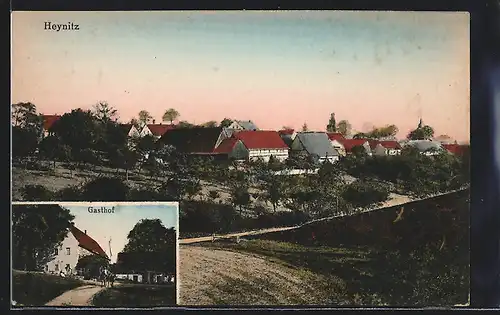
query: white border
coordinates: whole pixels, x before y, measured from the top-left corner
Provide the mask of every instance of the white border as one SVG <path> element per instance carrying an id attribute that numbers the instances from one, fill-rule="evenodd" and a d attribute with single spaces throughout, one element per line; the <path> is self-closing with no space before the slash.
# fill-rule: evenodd
<path id="1" fill-rule="evenodd" d="M 28 309 L 39 310 L 101 310 L 105 309 L 112 310 L 127 310 L 136 309 L 140 310 L 155 309 L 168 309 L 178 307 L 179 303 L 179 288 L 180 290 L 179 271 L 180 260 L 179 253 L 179 226 L 180 212 L 179 202 L 141 202 L 99 201 L 95 202 L 91 201 L 67 202 L 63 201 L 52 201 L 26 202 L 22 201 L 12 202 L 12 196 L 11 196 L 10 219 L 10 235 L 12 236 L 12 210 L 13 212 L 12 206 L 19 205 L 59 205 L 63 207 L 88 205 L 101 206 L 106 206 L 110 205 L 119 206 L 159 205 L 166 206 L 174 206 L 177 210 L 175 231 L 176 229 L 176 265 L 175 282 L 176 298 L 175 305 L 171 306 L 145 307 L 146 308 L 130 308 L 118 307 L 114 308 L 104 307 L 83 307 L 79 308 L 35 306 L 19 307 L 13 307 L 12 303 L 13 299 L 13 280 L 12 241 L 12 237 L 10 243 L 10 284 L 10 310 L 26 310 Z"/>

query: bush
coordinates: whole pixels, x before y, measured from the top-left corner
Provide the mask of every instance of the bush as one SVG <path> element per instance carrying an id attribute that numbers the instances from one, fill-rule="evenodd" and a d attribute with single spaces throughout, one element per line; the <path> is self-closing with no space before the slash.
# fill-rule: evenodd
<path id="1" fill-rule="evenodd" d="M 58 191 L 55 195 L 56 195 L 57 200 L 64 201 L 81 201 L 86 200 L 82 198 L 82 188 L 79 186 L 71 186 L 62 189 Z"/>
<path id="2" fill-rule="evenodd" d="M 104 177 L 99 177 L 83 185 L 82 190 L 82 196 L 83 200 L 94 201 L 121 201 L 128 200 L 129 189 L 128 185 L 118 178 Z"/>
<path id="3" fill-rule="evenodd" d="M 22 188 L 21 193 L 23 197 L 24 200 L 35 201 L 50 201 L 55 199 L 55 194 L 51 191 L 41 185 L 27 185 Z"/>
<path id="4" fill-rule="evenodd" d="M 389 196 L 389 189 L 384 184 L 375 182 L 362 181 L 358 180 L 350 184 L 347 188 L 343 193 L 342 196 L 346 201 L 350 203 L 355 207 L 365 207 L 382 202 L 387 200 Z"/>

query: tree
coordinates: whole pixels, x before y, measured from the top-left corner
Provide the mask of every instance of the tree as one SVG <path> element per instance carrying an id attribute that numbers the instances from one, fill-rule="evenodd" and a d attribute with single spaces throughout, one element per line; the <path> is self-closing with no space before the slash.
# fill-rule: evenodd
<path id="1" fill-rule="evenodd" d="M 68 162 L 71 158 L 71 149 L 66 145 L 62 144 L 58 137 L 54 136 L 55 135 L 50 135 L 42 140 L 39 145 L 39 152 L 41 156 L 49 160 L 53 161 L 53 168 L 56 169 L 56 161 L 64 162 Z"/>
<path id="2" fill-rule="evenodd" d="M 29 102 L 21 102 L 12 105 L 12 118 L 13 126 L 21 128 L 28 131 L 32 132 L 38 136 L 42 134 L 42 120 L 41 116 L 37 112 L 36 107 L 33 103 Z"/>
<path id="3" fill-rule="evenodd" d="M 148 283 L 150 282 L 149 271 L 175 273 L 176 267 L 176 231 L 174 227 L 166 228 L 160 219 L 141 219 L 126 236 L 128 240 L 122 252 L 118 254 L 117 269 L 130 271 L 147 272 Z"/>
<path id="4" fill-rule="evenodd" d="M 176 120 L 180 115 L 178 111 L 173 108 L 169 108 L 171 109 L 166 110 L 162 117 L 162 120 L 165 122 L 169 122 L 172 124 L 174 120 Z"/>
<path id="5" fill-rule="evenodd" d="M 197 126 L 193 124 L 186 121 L 181 121 L 177 124 L 177 128 L 191 128 Z"/>
<path id="6" fill-rule="evenodd" d="M 213 201 L 220 198 L 220 194 L 217 190 L 213 189 L 214 190 L 209 190 L 208 193 L 207 197 Z"/>
<path id="7" fill-rule="evenodd" d="M 145 110 L 141 110 L 138 114 L 138 119 L 140 123 L 140 124 L 145 125 L 149 123 L 152 119 L 153 118 L 149 112 Z"/>
<path id="8" fill-rule="evenodd" d="M 111 157 L 111 162 L 115 167 L 124 169 L 126 173 L 125 176 L 126 181 L 130 180 L 129 179 L 129 171 L 133 169 L 136 165 L 138 161 L 139 153 L 136 151 L 126 147 L 115 151 L 115 152 Z"/>
<path id="9" fill-rule="evenodd" d="M 68 230 L 74 217 L 69 210 L 54 204 L 52 205 L 14 205 L 12 211 L 12 250 L 13 268 L 32 271 L 42 271 L 45 265 L 54 258 L 56 249 L 68 234 Z"/>
<path id="10" fill-rule="evenodd" d="M 38 135 L 34 131 L 17 126 L 12 126 L 12 157 L 15 159 L 24 158 L 33 155 L 37 148 L 38 144 Z"/>
<path id="11" fill-rule="evenodd" d="M 105 102 L 99 102 L 93 106 L 93 113 L 96 118 L 102 122 L 116 121 L 119 117 L 118 116 L 118 111 L 114 108 L 104 101 Z"/>
<path id="12" fill-rule="evenodd" d="M 207 122 L 202 124 L 201 126 L 208 128 L 217 127 L 217 122 L 215 121 L 209 121 Z"/>
<path id="13" fill-rule="evenodd" d="M 355 145 L 351 150 L 352 154 L 357 157 L 363 157 L 367 156 L 367 153 L 365 147 L 361 145 Z"/>
<path id="14" fill-rule="evenodd" d="M 127 200 L 128 198 L 129 188 L 123 181 L 118 178 L 104 177 L 99 177 L 83 185 L 82 190 L 82 196 L 83 200 L 94 201 L 112 201 Z"/>
<path id="15" fill-rule="evenodd" d="M 335 114 L 333 113 L 331 113 L 330 117 L 329 122 L 326 128 L 327 132 L 336 132 L 337 130 L 337 126 L 335 118 Z"/>
<path id="16" fill-rule="evenodd" d="M 351 133 L 352 127 L 350 123 L 346 120 L 341 120 L 337 125 L 337 132 L 338 132 L 345 136 L 349 136 Z"/>
<path id="17" fill-rule="evenodd" d="M 247 185 L 243 185 L 239 184 L 241 185 L 234 185 L 231 190 L 231 202 L 240 209 L 240 213 L 242 212 L 242 208 L 250 204 L 250 196 Z"/>
<path id="18" fill-rule="evenodd" d="M 430 126 L 422 124 L 424 123 L 420 119 L 418 127 L 414 130 L 410 131 L 407 137 L 410 140 L 428 140 L 433 138 L 434 134 L 434 129 Z"/>
<path id="19" fill-rule="evenodd" d="M 226 127 L 230 126 L 233 122 L 234 121 L 228 118 L 224 118 L 220 123 L 220 127 L 226 128 Z"/>
<path id="20" fill-rule="evenodd" d="M 134 126 L 134 127 L 139 129 L 140 127 L 140 121 L 136 118 L 132 118 L 129 122 L 130 125 Z"/>
<path id="21" fill-rule="evenodd" d="M 304 132 L 308 131 L 308 127 L 307 123 L 304 123 L 302 127 L 302 131 Z"/>
<path id="22" fill-rule="evenodd" d="M 264 198 L 271 203 L 273 207 L 273 211 L 276 212 L 276 209 L 279 205 L 284 196 L 284 187 L 282 179 L 277 175 L 272 175 L 267 178 L 263 188 L 264 188 Z"/>
<path id="23" fill-rule="evenodd" d="M 109 260 L 102 256 L 93 254 L 89 254 L 80 257 L 75 268 L 76 269 L 83 270 L 85 278 L 95 278 L 100 275 L 100 271 L 102 267 L 110 267 Z"/>

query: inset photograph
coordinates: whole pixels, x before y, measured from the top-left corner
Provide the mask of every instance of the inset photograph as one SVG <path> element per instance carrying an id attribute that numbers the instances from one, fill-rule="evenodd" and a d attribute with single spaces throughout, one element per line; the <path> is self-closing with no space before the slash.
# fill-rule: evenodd
<path id="1" fill-rule="evenodd" d="M 177 262 L 178 258 L 178 203 L 174 202 L 137 203 L 42 202 L 38 203 L 14 203 L 12 207 L 12 290 L 11 299 L 13 307 L 158 307 L 176 305 L 178 296 Z"/>

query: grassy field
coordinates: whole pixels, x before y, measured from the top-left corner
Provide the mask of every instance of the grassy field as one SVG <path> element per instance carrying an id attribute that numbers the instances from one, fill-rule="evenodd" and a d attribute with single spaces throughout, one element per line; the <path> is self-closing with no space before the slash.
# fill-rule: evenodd
<path id="1" fill-rule="evenodd" d="M 13 295 L 12 299 L 16 302 L 16 306 L 41 306 L 65 292 L 86 284 L 78 280 L 65 278 L 57 276 L 39 273 L 33 273 L 13 270 Z"/>
<path id="2" fill-rule="evenodd" d="M 460 192 L 453 195 L 407 204 L 403 210 L 399 207 L 311 224 L 298 229 L 247 238 L 238 244 L 229 242 L 199 243 L 200 248 L 223 250 L 220 255 L 225 252 L 246 253 L 265 258 L 269 261 L 297 271 L 313 273 L 316 277 L 310 278 L 316 290 L 315 295 L 323 295 L 322 304 L 368 306 L 450 306 L 467 303 L 469 292 L 469 276 L 470 272 L 468 192 Z M 221 303 L 230 304 L 238 303 L 237 299 L 231 298 L 231 292 L 238 293 L 253 285 L 252 281 L 244 278 L 237 281 L 221 281 L 216 286 L 222 286 L 226 296 Z M 310 304 L 317 304 L 311 299 Z"/>
<path id="3" fill-rule="evenodd" d="M 93 305 L 99 307 L 141 307 L 164 306 L 176 305 L 176 290 L 175 286 L 143 286 L 122 284 L 113 288 L 109 288 L 102 291 L 95 295 L 92 302 Z"/>

